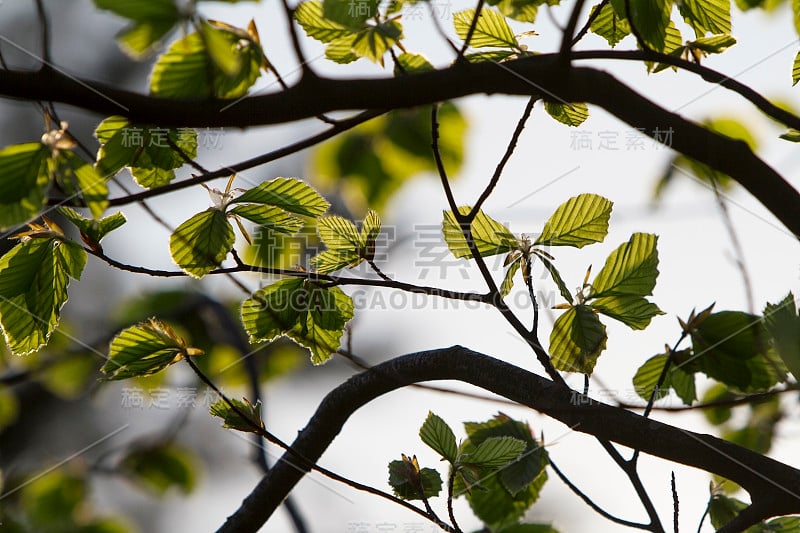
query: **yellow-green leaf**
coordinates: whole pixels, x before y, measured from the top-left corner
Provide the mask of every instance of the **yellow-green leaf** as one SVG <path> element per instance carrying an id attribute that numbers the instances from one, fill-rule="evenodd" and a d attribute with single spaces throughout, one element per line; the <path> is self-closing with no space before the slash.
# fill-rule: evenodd
<path id="1" fill-rule="evenodd" d="M 300 179 L 279 177 L 270 181 L 264 182 L 232 200 L 229 204 L 250 203 L 271 205 L 292 213 L 315 217 L 322 215 L 329 208 L 329 203 L 312 187 Z"/>
<path id="2" fill-rule="evenodd" d="M 229 400 L 237 409 L 233 409 L 224 399 L 220 399 L 210 406 L 210 414 L 223 419 L 223 427 L 240 431 L 258 433 L 259 429 L 264 429 L 264 425 L 261 413 L 261 403 L 259 399 L 254 406 L 245 397 L 241 401 L 234 399 Z"/>
<path id="3" fill-rule="evenodd" d="M 304 223 L 301 219 L 288 214 L 283 210 L 279 208 L 266 205 L 251 204 L 239 205 L 228 212 L 251 221 L 260 226 L 268 227 L 270 230 L 291 235 L 296 233 L 303 227 Z"/>
<path id="4" fill-rule="evenodd" d="M 546 101 L 544 105 L 546 112 L 552 117 L 558 121 L 569 126 L 575 127 L 583 123 L 589 117 L 589 110 L 585 103 L 565 103 Z"/>
<path id="5" fill-rule="evenodd" d="M 636 295 L 629 294 L 627 295 L 619 295 L 607 296 L 591 300 L 590 304 L 592 308 L 605 315 L 620 321 L 635 330 L 641 330 L 646 328 L 654 316 L 664 314 L 656 305 L 648 301 L 644 297 Z"/>
<path id="6" fill-rule="evenodd" d="M 474 48 L 482 48 L 487 47 L 519 49 L 519 45 L 515 36 L 503 15 L 493 9 L 485 8 L 481 11 L 469 45 Z M 453 17 L 455 30 L 460 39 L 465 40 L 475 15 L 475 9 L 468 9 L 455 13 Z"/>
<path id="7" fill-rule="evenodd" d="M 384 54 L 402 39 L 402 27 L 398 21 L 393 20 L 381 23 L 374 26 L 370 26 L 358 33 L 352 43 L 351 48 L 353 52 L 357 55 L 382 64 Z"/>
<path id="8" fill-rule="evenodd" d="M 195 215 L 181 224 L 170 236 L 170 253 L 173 261 L 192 277 L 200 278 L 212 270 L 218 267 L 230 251 L 235 241 L 235 233 L 224 212 L 214 208 L 209 209 Z"/>
<path id="9" fill-rule="evenodd" d="M 557 318 L 553 326 L 550 337 L 550 351 L 551 361 L 556 369 L 569 372 L 578 372 L 586 374 L 591 374 L 600 354 L 606 347 L 607 334 L 606 329 L 597 316 L 588 306 L 579 305 L 570 308 Z"/>
<path id="10" fill-rule="evenodd" d="M 684 19 L 694 30 L 697 37 L 702 39 L 707 33 L 716 34 L 729 34 L 731 30 L 730 5 L 730 0 L 682 0 L 678 5 L 679 10 Z"/>
<path id="11" fill-rule="evenodd" d="M 519 244 L 517 239 L 507 227 L 488 216 L 483 211 L 479 211 L 470 226 L 472 235 L 472 240 L 481 256 L 488 256 L 507 252 L 518 248 Z M 444 211 L 443 228 L 444 237 L 451 252 L 456 258 L 471 258 L 472 256 L 469 246 L 465 238 L 460 225 L 451 211 Z M 467 206 L 461 206 L 458 211 L 463 215 L 469 214 L 471 208 Z"/>
<path id="12" fill-rule="evenodd" d="M 600 12 L 592 22 L 589 29 L 594 33 L 606 39 L 610 46 L 614 47 L 617 44 L 630 33 L 630 26 L 627 19 L 620 17 L 615 11 L 610 3 L 604 3 Z M 592 14 L 599 7 L 595 5 L 592 9 Z"/>
<path id="13" fill-rule="evenodd" d="M 108 205 L 108 189 L 106 181 L 106 177 L 97 172 L 93 166 L 82 159 L 71 151 L 61 151 L 52 157 L 50 166 L 52 174 L 61 186 L 70 196 L 80 198 L 90 210 L 94 218 L 100 217 Z"/>
<path id="14" fill-rule="evenodd" d="M 44 191 L 49 181 L 48 167 L 47 163 L 50 152 L 45 146 L 38 142 L 12 145 L 0 150 L 0 218 L 0 230 L 4 230 L 17 225 L 22 224 L 36 217 L 44 205 Z"/>
<path id="15" fill-rule="evenodd" d="M 299 3 L 294 13 L 294 17 L 300 25 L 305 31 L 307 35 L 324 43 L 328 43 L 348 36 L 353 35 L 353 31 L 345 26 L 327 18 L 323 14 L 323 2 L 316 0 Z"/>
<path id="16" fill-rule="evenodd" d="M 534 243 L 538 245 L 561 246 L 570 246 L 581 248 L 586 245 L 603 241 L 608 231 L 608 223 L 613 206 L 611 201 L 601 196 L 594 194 L 584 193 L 569 199 L 558 207 L 545 224 L 541 234 Z"/>
<path id="17" fill-rule="evenodd" d="M 652 234 L 634 233 L 627 243 L 623 243 L 609 255 L 603 267 L 593 281 L 590 297 L 597 298 L 602 296 L 625 295 L 646 296 L 652 294 L 658 274 L 658 254 L 656 246 L 658 237 Z"/>

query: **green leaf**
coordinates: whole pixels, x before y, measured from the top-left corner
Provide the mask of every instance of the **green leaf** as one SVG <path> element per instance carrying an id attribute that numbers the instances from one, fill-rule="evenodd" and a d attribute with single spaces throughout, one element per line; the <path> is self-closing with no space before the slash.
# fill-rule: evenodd
<path id="1" fill-rule="evenodd" d="M 536 254 L 536 256 L 542 263 L 548 271 L 551 277 L 556 284 L 562 297 L 571 304 L 574 302 L 573 297 L 562 278 L 559 272 L 549 259 L 541 254 Z"/>
<path id="2" fill-rule="evenodd" d="M 536 19 L 538 8 L 543 2 L 536 0 L 502 0 L 495 5 L 504 16 L 520 22 L 534 23 Z"/>
<path id="3" fill-rule="evenodd" d="M 232 248 L 235 240 L 233 229 L 224 212 L 214 208 L 209 209 L 195 215 L 181 224 L 170 236 L 170 254 L 173 261 L 192 277 L 200 278 L 220 265 Z"/>
<path id="4" fill-rule="evenodd" d="M 317 221 L 317 228 L 319 236 L 325 245 L 332 249 L 356 249 L 364 246 L 361 235 L 353 223 L 343 217 L 337 216 L 320 217 Z"/>
<path id="5" fill-rule="evenodd" d="M 679 30 L 671 20 L 666 29 L 664 40 L 664 44 L 661 52 L 668 55 L 679 58 L 683 56 L 686 49 L 684 45 L 682 36 Z M 663 63 L 656 64 L 652 62 L 646 61 L 645 63 L 649 72 L 656 73 L 670 68 L 674 71 L 677 71 L 677 67 Z"/>
<path id="6" fill-rule="evenodd" d="M 122 472 L 158 495 L 162 495 L 174 487 L 186 495 L 194 489 L 196 482 L 196 472 L 198 468 L 198 461 L 188 449 L 171 444 L 135 448 L 127 453 L 120 463 L 119 467 Z"/>
<path id="7" fill-rule="evenodd" d="M 45 189 L 50 180 L 47 163 L 50 152 L 42 143 L 27 143 L 8 146 L 0 150 L 0 204 L 0 230 L 5 230 L 9 228 L 26 222 L 36 217 L 43 207 L 45 198 Z"/>
<path id="8" fill-rule="evenodd" d="M 510 59 L 516 58 L 518 54 L 514 51 L 508 50 L 491 50 L 475 53 L 465 54 L 464 59 L 471 63 L 476 63 L 489 61 L 498 63 Z"/>
<path id="9" fill-rule="evenodd" d="M 790 129 L 779 137 L 782 139 L 787 140 L 791 142 L 796 142 L 794 143 L 800 142 L 800 130 Z M 800 75 L 800 69 L 798 69 L 798 75 Z"/>
<path id="10" fill-rule="evenodd" d="M 780 358 L 768 345 L 769 336 L 760 317 L 746 313 L 733 311 L 721 311 L 710 315 L 691 332 L 694 353 L 692 357 L 679 365 L 687 372 L 702 372 L 714 379 L 744 392 L 763 391 L 786 379 L 786 369 Z"/>
<path id="11" fill-rule="evenodd" d="M 728 48 L 736 44 L 736 39 L 729 34 L 723 34 L 719 35 L 713 35 L 709 37 L 699 38 L 686 44 L 691 48 L 701 50 L 707 53 L 720 53 L 724 51 Z"/>
<path id="12" fill-rule="evenodd" d="M 338 348 L 345 325 L 353 316 L 353 300 L 337 287 L 321 287 L 309 281 L 297 278 L 291 278 L 278 281 L 255 292 L 242 306 L 242 320 L 252 342 L 270 341 L 281 335 L 285 335 L 310 350 L 312 363 L 317 364 L 325 363 Z"/>
<path id="13" fill-rule="evenodd" d="M 472 239 L 480 255 L 484 257 L 508 252 L 518 248 L 519 244 L 516 238 L 507 227 L 491 218 L 481 210 L 476 215 L 470 226 L 472 235 Z M 451 252 L 456 258 L 471 258 L 472 254 L 459 224 L 451 211 L 444 211 L 443 228 L 444 238 Z M 469 214 L 471 208 L 463 205 L 458 211 L 463 215 Z"/>
<path id="14" fill-rule="evenodd" d="M 195 100 L 203 100 L 211 97 L 232 99 L 244 96 L 259 76 L 263 58 L 263 53 L 259 45 L 243 30 L 237 31 L 221 28 L 214 28 L 215 33 L 213 39 L 209 40 L 206 33 L 192 33 L 173 43 L 165 53 L 161 55 L 153 68 L 150 84 L 150 93 L 157 97 Z M 218 66 L 223 65 L 230 70 L 238 61 L 235 74 L 231 76 Z"/>
<path id="15" fill-rule="evenodd" d="M 23 485 L 20 497 L 20 504 L 30 522 L 24 531 L 69 531 L 74 522 L 74 518 L 87 498 L 88 492 L 88 487 L 85 479 L 61 469 L 48 472 L 38 477 L 31 478 L 28 483 Z"/>
<path id="16" fill-rule="evenodd" d="M 120 380 L 140 376 L 155 374 L 186 357 L 203 354 L 201 350 L 187 346 L 184 340 L 177 335 L 169 326 L 154 318 L 123 330 L 111 341 L 109 351 L 109 358 L 101 370 L 106 375 L 105 380 Z"/>
<path id="17" fill-rule="evenodd" d="M 422 55 L 405 52 L 397 56 L 397 58 L 394 73 L 397 77 L 404 74 L 410 74 L 430 71 L 434 70 L 433 65 Z"/>
<path id="18" fill-rule="evenodd" d="M 606 329 L 597 316 L 588 306 L 579 305 L 570 308 L 555 320 L 550 337 L 550 349 L 551 361 L 556 369 L 571 372 L 578 372 L 586 374 L 591 374 L 600 354 L 606 347 L 607 334 Z"/>
<path id="19" fill-rule="evenodd" d="M 474 48 L 481 48 L 490 47 L 520 49 L 517 40 L 503 15 L 493 9 L 483 8 L 481 12 L 469 45 Z M 460 39 L 465 40 L 472 22 L 475 16 L 475 9 L 468 9 L 455 13 L 453 17 L 455 30 Z"/>
<path id="20" fill-rule="evenodd" d="M 51 161 L 51 172 L 66 193 L 71 196 L 81 198 L 95 218 L 100 217 L 108 205 L 108 189 L 105 177 L 99 174 L 92 165 L 86 162 L 71 151 L 59 151 Z"/>
<path id="21" fill-rule="evenodd" d="M 623 243 L 609 255 L 603 267 L 593 281 L 590 298 L 598 298 L 604 296 L 625 295 L 646 296 L 652 294 L 658 274 L 657 236 L 652 234 L 634 233 L 627 243 Z"/>
<path id="22" fill-rule="evenodd" d="M 305 31 L 307 35 L 324 43 L 329 43 L 335 40 L 344 38 L 353 35 L 353 31 L 345 26 L 327 18 L 323 14 L 323 4 L 321 1 L 313 0 L 300 3 L 295 10 L 294 15 L 295 19 Z"/>
<path id="23" fill-rule="evenodd" d="M 379 217 L 375 211 L 369 210 L 367 214 L 360 233 L 352 222 L 341 217 L 337 216 L 322 217 L 317 220 L 317 231 L 322 241 L 329 249 L 312 258 L 311 264 L 315 266 L 318 272 L 329 273 L 347 267 L 353 267 L 365 260 L 372 260 L 375 252 L 375 240 L 380 231 L 381 222 Z"/>
<path id="24" fill-rule="evenodd" d="M 123 168 L 128 168 L 136 181 L 141 186 L 150 188 L 169 184 L 175 177 L 174 170 L 184 165 L 185 161 L 178 152 L 173 149 L 172 145 L 177 146 L 189 159 L 197 156 L 197 134 L 192 128 L 169 129 L 131 124 L 125 117 L 113 116 L 105 119 L 95 130 L 95 135 L 102 146 L 98 150 L 96 166 L 97 171 L 107 178 L 113 176 Z"/>
<path id="25" fill-rule="evenodd" d="M 485 440 L 475 447 L 472 452 L 462 454 L 459 458 L 459 463 L 473 465 L 485 468 L 500 468 L 519 458 L 525 449 L 527 444 L 523 441 L 512 437 L 492 437 Z"/>
<path id="26" fill-rule="evenodd" d="M 440 475 L 436 470 L 428 468 L 420 469 L 415 457 L 409 458 L 403 454 L 403 459 L 390 462 L 388 466 L 389 472 L 389 483 L 397 497 L 406 500 L 421 500 L 423 495 L 427 498 L 438 496 L 441 490 L 442 482 Z M 421 486 L 423 494 L 420 494 L 419 486 Z"/>
<path id="27" fill-rule="evenodd" d="M 668 359 L 668 355 L 664 354 L 659 354 L 648 359 L 636 372 L 632 380 L 633 385 L 637 395 L 646 401 L 649 401 L 658 382 L 658 380 Z M 670 386 L 668 376 L 657 392 L 655 398 L 657 400 L 664 398 L 668 394 Z"/>
<path id="28" fill-rule="evenodd" d="M 379 0 L 323 0 L 322 7 L 323 16 L 327 19 L 335 22 L 351 30 L 357 31 L 363 28 L 368 20 L 374 17 L 378 12 Z"/>
<path id="29" fill-rule="evenodd" d="M 164 18 L 177 17 L 178 10 L 173 0 L 94 0 L 94 3 L 98 9 L 111 11 L 120 16 L 136 21 L 143 21 Z"/>
<path id="30" fill-rule="evenodd" d="M 642 330 L 646 328 L 654 316 L 665 314 L 656 305 L 648 301 L 644 297 L 633 295 L 614 295 L 595 299 L 591 301 L 590 306 L 597 311 L 605 315 L 620 321 L 635 330 Z"/>
<path id="31" fill-rule="evenodd" d="M 586 245 L 603 241 L 608 231 L 608 223 L 614 203 L 599 195 L 591 194 L 581 194 L 568 200 L 559 206 L 546 222 L 541 234 L 533 244 L 537 245 L 560 246 L 570 246 L 581 248 Z"/>
<path id="32" fill-rule="evenodd" d="M 726 496 L 723 494 L 712 494 L 708 507 L 709 518 L 714 529 L 718 529 L 725 525 L 738 515 L 743 510 L 747 507 L 747 504 L 737 499 Z"/>
<path id="33" fill-rule="evenodd" d="M 164 38 L 174 27 L 178 19 L 157 19 L 140 22 L 126 28 L 117 34 L 116 39 L 118 45 L 123 52 L 134 60 L 142 61 L 155 52 L 161 45 Z"/>
<path id="34" fill-rule="evenodd" d="M 383 57 L 389 49 L 399 42 L 402 38 L 402 27 L 398 21 L 394 20 L 390 20 L 367 28 L 358 33 L 352 43 L 351 48 L 354 53 L 361 57 L 365 57 L 370 60 L 377 63 L 383 64 Z"/>
<path id="35" fill-rule="evenodd" d="M 273 231 L 292 235 L 296 233 L 303 227 L 304 223 L 301 219 L 288 214 L 279 208 L 266 205 L 250 204 L 245 205 L 239 205 L 228 212 L 251 221 L 258 225 L 266 227 Z"/>
<path id="36" fill-rule="evenodd" d="M 792 86 L 796 85 L 800 79 L 800 51 L 798 51 L 793 62 L 792 71 Z"/>
<path id="37" fill-rule="evenodd" d="M 707 33 L 716 34 L 729 34 L 731 31 L 730 0 L 684 0 L 677 4 L 680 12 L 684 19 L 694 30 L 697 37 L 702 39 Z"/>
<path id="38" fill-rule="evenodd" d="M 503 297 L 507 296 L 511 291 L 514 283 L 513 279 L 525 259 L 524 260 L 521 254 L 510 263 L 507 270 L 500 288 L 500 292 Z"/>
<path id="39" fill-rule="evenodd" d="M 445 421 L 433 413 L 429 411 L 428 415 L 419 432 L 420 437 L 422 441 L 451 463 L 455 463 L 458 450 L 455 436 L 451 428 L 447 425 Z"/>
<path id="40" fill-rule="evenodd" d="M 233 409 L 224 399 L 220 399 L 210 406 L 210 414 L 223 419 L 223 427 L 245 432 L 260 433 L 259 428 L 263 431 L 264 425 L 261 413 L 261 403 L 259 399 L 254 406 L 245 397 L 241 401 L 234 399 L 229 400 L 237 409 Z"/>
<path id="41" fill-rule="evenodd" d="M 647 45 L 658 51 L 664 51 L 667 28 L 670 22 L 670 15 L 673 3 L 669 0 L 638 0 L 630 3 L 631 12 L 629 14 L 628 19 L 638 31 Z"/>
<path id="42" fill-rule="evenodd" d="M 330 204 L 313 188 L 305 182 L 297 178 L 288 178 L 280 177 L 269 181 L 264 182 L 233 199 L 229 204 L 247 203 L 271 205 L 295 214 L 317 217 L 323 214 L 328 208 Z"/>
<path id="43" fill-rule="evenodd" d="M 95 5 L 100 9 L 109 10 L 120 16 L 130 19 L 134 23 L 121 31 L 117 36 L 117 41 L 121 49 L 132 58 L 138 60 L 144 59 L 154 50 L 161 40 L 181 19 L 181 13 L 173 0 L 95 0 Z"/>
<path id="44" fill-rule="evenodd" d="M 603 5 L 599 15 L 595 18 L 590 26 L 590 30 L 594 33 L 606 39 L 610 46 L 614 47 L 631 32 L 627 19 L 620 17 L 609 2 Z M 592 14 L 599 7 L 595 5 L 592 9 Z"/>
<path id="45" fill-rule="evenodd" d="M 565 103 L 545 101 L 544 106 L 547 113 L 552 117 L 558 121 L 569 126 L 575 127 L 583 123 L 589 117 L 589 110 L 585 103 Z"/>
<path id="46" fill-rule="evenodd" d="M 348 64 L 359 59 L 359 56 L 353 50 L 353 45 L 356 39 L 356 35 L 353 34 L 331 41 L 325 49 L 325 54 L 326 58 L 339 64 Z"/>
<path id="47" fill-rule="evenodd" d="M 69 278 L 79 279 L 86 262 L 86 252 L 77 244 L 55 238 L 25 238 L 0 259 L 0 324 L 8 347 L 14 354 L 26 354 L 37 350 L 46 343 L 59 322 L 61 309 L 66 302 Z"/>
<path id="48" fill-rule="evenodd" d="M 800 322 L 793 294 L 790 292 L 785 298 L 776 304 L 767 303 L 764 312 L 764 322 L 767 331 L 772 338 L 773 346 L 789 370 L 796 379 L 800 380 L 800 342 Z"/>
<path id="49" fill-rule="evenodd" d="M 92 246 L 99 244 L 102 239 L 109 233 L 125 224 L 126 218 L 120 211 L 101 219 L 88 219 L 84 217 L 71 208 L 67 207 L 58 207 L 59 212 L 79 229 L 82 239 Z"/>
<path id="50" fill-rule="evenodd" d="M 15 392 L 9 387 L 4 385 L 0 387 L 0 432 L 17 421 L 20 410 L 20 403 Z M 0 492 L 2 489 L 2 477 L 0 474 Z"/>

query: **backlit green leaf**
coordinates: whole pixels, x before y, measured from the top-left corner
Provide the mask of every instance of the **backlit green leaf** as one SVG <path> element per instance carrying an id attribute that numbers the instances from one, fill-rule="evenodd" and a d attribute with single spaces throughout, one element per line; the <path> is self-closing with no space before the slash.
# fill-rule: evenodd
<path id="1" fill-rule="evenodd" d="M 323 214 L 329 208 L 329 203 L 313 188 L 305 182 L 297 178 L 288 178 L 280 177 L 270 181 L 266 181 L 233 199 L 229 204 L 247 203 L 271 205 L 295 214 L 317 217 Z"/>
<path id="2" fill-rule="evenodd" d="M 568 103 L 545 101 L 544 106 L 547 113 L 552 117 L 558 121 L 569 126 L 575 127 L 583 123 L 589 117 L 589 110 L 585 103 Z"/>
<path id="3" fill-rule="evenodd" d="M 381 220 L 375 211 L 369 210 L 362 225 L 362 229 L 360 233 L 353 223 L 339 216 L 320 217 L 317 221 L 317 231 L 321 240 L 329 249 L 312 258 L 311 263 L 320 273 L 329 273 L 343 268 L 356 266 L 364 260 L 372 260 L 375 252 L 375 241 L 380 231 Z"/>
<path id="4" fill-rule="evenodd" d="M 469 45 L 474 48 L 490 47 L 519 49 L 519 45 L 513 32 L 506 21 L 505 17 L 493 9 L 485 8 L 481 11 Z M 465 40 L 475 14 L 475 9 L 468 9 L 455 13 L 453 17 L 455 30 L 460 39 Z"/>
<path id="5" fill-rule="evenodd" d="M 355 31 L 362 29 L 367 21 L 375 16 L 378 10 L 379 0 L 323 0 L 322 5 L 322 14 L 327 19 Z"/>
<path id="6" fill-rule="evenodd" d="M 420 429 L 419 434 L 422 441 L 451 463 L 455 463 L 458 450 L 455 436 L 451 428 L 447 425 L 445 421 L 430 411 L 425 421 Z"/>
<path id="7" fill-rule="evenodd" d="M 490 5 L 494 5 L 503 15 L 512 19 L 522 22 L 533 23 L 536 19 L 538 8 L 543 2 L 539 0 L 501 0 L 496 3 L 489 2 Z"/>
<path id="8" fill-rule="evenodd" d="M 234 399 L 230 399 L 231 403 L 237 408 L 233 409 L 224 399 L 220 399 L 210 406 L 210 414 L 223 419 L 223 427 L 240 431 L 257 433 L 265 428 L 261 414 L 261 402 L 257 401 L 255 405 L 251 404 L 245 397 L 241 401 Z"/>
<path id="9" fill-rule="evenodd" d="M 301 219 L 288 214 L 283 210 L 279 208 L 266 205 L 251 204 L 239 205 L 228 212 L 251 221 L 258 225 L 270 228 L 270 230 L 291 235 L 295 234 L 303 227 L 304 223 Z"/>
<path id="10" fill-rule="evenodd" d="M 132 21 L 131 25 L 123 29 L 117 36 L 117 41 L 121 49 L 132 58 L 139 60 L 146 58 L 156 47 L 160 41 L 180 20 L 181 14 L 174 0 L 94 0 L 96 6 L 100 9 L 109 10 Z"/>
<path id="11" fill-rule="evenodd" d="M 614 47 L 617 44 L 630 33 L 630 26 L 627 19 L 620 17 L 615 11 L 610 3 L 605 3 L 599 14 L 593 21 L 590 27 L 591 31 L 607 40 L 610 46 Z M 599 7 L 595 5 L 592 9 L 593 13 Z"/>
<path id="12" fill-rule="evenodd" d="M 200 278 L 220 265 L 232 248 L 235 240 L 234 231 L 224 212 L 214 208 L 209 209 L 193 216 L 177 227 L 170 237 L 170 254 L 173 261 L 192 277 Z"/>
<path id="13" fill-rule="evenodd" d="M 630 3 L 631 12 L 628 18 L 637 29 L 647 45 L 658 51 L 664 51 L 667 28 L 670 22 L 670 15 L 673 3 L 669 0 L 638 0 Z"/>
<path id="14" fill-rule="evenodd" d="M 800 79 L 800 52 L 799 50 L 794 59 L 792 69 L 792 82 L 793 86 L 797 84 Z"/>
<path id="15" fill-rule="evenodd" d="M 551 277 L 556 284 L 562 297 L 571 304 L 573 303 L 573 297 L 562 278 L 559 272 L 549 259 L 540 254 L 536 254 L 537 259 L 542 262 L 542 263 L 548 271 Z"/>
<path id="16" fill-rule="evenodd" d="M 489 50 L 481 52 L 465 54 L 464 59 L 471 63 L 475 63 L 489 61 L 496 62 L 498 63 L 507 60 L 517 58 L 518 54 L 514 51 L 510 50 Z"/>
<path id="17" fill-rule="evenodd" d="M 423 72 L 432 71 L 434 68 L 432 64 L 422 55 L 405 52 L 397 56 L 397 64 L 395 67 L 395 75 L 409 74 Z"/>
<path id="18" fill-rule="evenodd" d="M 300 278 L 291 278 L 278 281 L 257 291 L 242 305 L 242 320 L 252 342 L 270 341 L 281 335 L 285 335 L 310 350 L 312 363 L 317 364 L 325 363 L 338 348 L 345 325 L 353 316 L 353 300 L 337 287 L 325 288 Z"/>
<path id="19" fill-rule="evenodd" d="M 367 28 L 358 33 L 351 45 L 352 51 L 357 55 L 378 63 L 383 64 L 383 57 L 389 49 L 399 42 L 402 37 L 402 27 L 398 21 L 387 21 Z"/>
<path id="20" fill-rule="evenodd" d="M 736 39 L 729 34 L 723 34 L 719 35 L 713 35 L 709 37 L 699 38 L 688 43 L 690 47 L 701 50 L 707 53 L 720 53 L 737 43 Z"/>
<path id="21" fill-rule="evenodd" d="M 101 370 L 106 376 L 105 380 L 119 380 L 139 376 L 147 376 L 158 372 L 186 357 L 203 354 L 201 350 L 187 346 L 184 340 L 177 335 L 169 326 L 154 318 L 147 321 L 125 329 L 118 334 L 111 342 L 109 350 L 109 358 Z"/>
<path id="22" fill-rule="evenodd" d="M 606 347 L 607 334 L 606 329 L 597 316 L 588 306 L 579 305 L 570 308 L 557 318 L 550 335 L 550 349 L 551 361 L 556 369 L 571 372 L 578 372 L 586 374 L 591 374 L 600 354 Z"/>
<path id="23" fill-rule="evenodd" d="M 122 226 L 126 221 L 125 216 L 120 212 L 115 213 L 101 219 L 88 219 L 84 217 L 71 208 L 67 207 L 58 207 L 59 212 L 80 230 L 82 238 L 92 245 L 97 244 L 110 232 Z"/>
<path id="24" fill-rule="evenodd" d="M 590 296 L 595 299 L 602 296 L 623 295 L 629 295 L 646 296 L 652 294 L 658 274 L 658 254 L 656 246 L 658 237 L 652 234 L 634 233 L 627 243 L 622 244 L 609 255 L 603 267 L 593 281 Z"/>
<path id="25" fill-rule="evenodd" d="M 0 206 L 0 230 L 4 230 L 17 225 L 22 224 L 36 217 L 44 205 L 44 192 L 49 180 L 48 167 L 47 163 L 50 152 L 45 146 L 38 142 L 13 145 L 3 148 L 0 152 Z"/>
<path id="26" fill-rule="evenodd" d="M 101 216 L 108 204 L 108 188 L 106 182 L 106 178 L 96 171 L 94 167 L 70 151 L 61 151 L 51 159 L 50 167 L 52 174 L 68 195 L 80 198 L 90 210 L 95 218 Z"/>
<path id="27" fill-rule="evenodd" d="M 568 200 L 559 206 L 546 223 L 540 235 L 534 244 L 538 245 L 559 246 L 570 246 L 581 248 L 586 245 L 603 241 L 608 231 L 608 223 L 613 205 L 611 201 L 594 194 L 581 194 Z"/>
<path id="28" fill-rule="evenodd" d="M 620 321 L 635 330 L 641 330 L 646 328 L 654 316 L 664 314 L 655 304 L 647 301 L 644 297 L 633 295 L 612 295 L 591 300 L 590 306 L 594 309 L 605 315 Z"/>
<path id="29" fill-rule="evenodd" d="M 472 240 L 481 256 L 488 256 L 508 252 L 518 247 L 518 242 L 516 238 L 507 227 L 488 216 L 483 211 L 479 211 L 470 226 L 472 236 Z M 444 211 L 443 228 L 444 238 L 451 252 L 456 258 L 471 258 L 472 256 L 469 246 L 465 238 L 460 225 L 451 211 Z M 469 214 L 471 208 L 463 205 L 458 211 L 463 215 Z"/>
<path id="30" fill-rule="evenodd" d="M 130 57 L 136 60 L 144 60 L 154 52 L 161 45 L 162 41 L 166 36 L 174 27 L 178 19 L 156 19 L 137 23 L 126 28 L 117 34 L 116 39 L 121 50 Z"/>
<path id="31" fill-rule="evenodd" d="M 59 322 L 61 309 L 66 302 L 69 278 L 79 279 L 86 262 L 86 252 L 75 243 L 54 238 L 25 238 L 0 259 L 0 323 L 8 348 L 15 354 L 27 354 L 45 345 Z"/>
<path id="32" fill-rule="evenodd" d="M 500 287 L 500 292 L 503 297 L 507 296 L 512 290 L 514 281 L 513 279 L 525 259 L 524 260 L 521 255 L 515 260 L 509 264 L 502 283 Z"/>
<path id="33" fill-rule="evenodd" d="M 730 0 L 682 0 L 678 5 L 679 10 L 684 19 L 694 30 L 697 37 L 702 39 L 707 33 L 716 34 L 729 34 L 731 31 Z"/>
<path id="34" fill-rule="evenodd" d="M 322 1 L 312 0 L 300 3 L 297 7 L 294 14 L 296 20 L 305 31 L 307 35 L 324 43 L 328 43 L 338 39 L 344 38 L 353 35 L 353 31 L 347 27 L 323 16 L 323 5 Z"/>

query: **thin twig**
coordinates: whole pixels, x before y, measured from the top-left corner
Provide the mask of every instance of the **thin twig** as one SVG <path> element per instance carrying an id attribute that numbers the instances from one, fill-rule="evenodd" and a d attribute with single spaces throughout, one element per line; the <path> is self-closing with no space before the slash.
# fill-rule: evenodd
<path id="1" fill-rule="evenodd" d="M 673 501 L 673 525 L 674 533 L 679 533 L 679 501 L 676 483 L 676 478 L 673 470 L 671 473 L 671 490 Z"/>
<path id="2" fill-rule="evenodd" d="M 471 39 L 474 34 L 481 12 L 485 3 L 485 0 L 478 0 L 475 10 L 474 15 L 469 27 L 462 46 L 460 50 L 457 59 L 459 62 L 464 60 L 464 56 L 470 44 Z"/>
<path id="3" fill-rule="evenodd" d="M 573 37 L 585 0 L 576 0 L 572 10 L 567 24 L 563 31 L 561 44 L 559 53 L 562 63 L 566 65 L 570 63 L 570 52 L 573 41 Z"/>
<path id="4" fill-rule="evenodd" d="M 50 69 L 51 61 L 50 38 L 50 27 L 43 0 L 35 0 L 35 4 L 40 27 L 41 49 L 42 63 L 40 67 L 41 70 Z"/>

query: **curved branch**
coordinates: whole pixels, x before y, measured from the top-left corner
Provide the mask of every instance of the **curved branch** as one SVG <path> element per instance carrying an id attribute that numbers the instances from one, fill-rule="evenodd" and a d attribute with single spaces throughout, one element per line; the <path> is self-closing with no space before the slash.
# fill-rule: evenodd
<path id="1" fill-rule="evenodd" d="M 441 70 L 394 78 L 337 80 L 308 77 L 286 91 L 246 98 L 232 107 L 228 101 L 180 101 L 152 97 L 68 78 L 54 71 L 28 72 L 5 72 L 0 79 L 0 95 L 26 99 L 57 101 L 108 114 L 123 114 L 135 122 L 159 124 L 166 127 L 191 126 L 215 127 L 224 126 L 242 127 L 290 122 L 337 110 L 366 109 L 390 109 L 416 106 L 481 93 L 496 93 L 558 98 L 562 100 L 596 104 L 626 123 L 652 137 L 658 137 L 657 131 L 672 130 L 672 148 L 734 178 L 761 202 L 795 235 L 800 235 L 800 220 L 792 208 L 800 202 L 800 194 L 773 169 L 753 153 L 746 143 L 714 133 L 654 103 L 606 72 L 586 67 L 564 68 L 557 54 L 544 54 L 499 64 L 485 63 L 462 65 Z M 601 52 L 589 54 L 574 53 L 573 58 L 605 57 L 609 58 L 668 61 L 667 57 L 649 52 Z M 705 67 L 697 67 L 704 77 L 727 88 L 736 90 L 734 81 Z M 800 130 L 800 118 L 775 108 L 770 116 Z M 764 110 L 763 98 L 757 100 L 739 84 L 738 92 Z M 690 69 L 687 62 L 679 62 L 682 68 Z"/>
<path id="2" fill-rule="evenodd" d="M 537 410 L 583 433 L 590 434 L 667 460 L 701 469 L 731 479 L 746 489 L 758 506 L 760 518 L 800 512 L 800 470 L 713 436 L 695 433 L 645 418 L 630 412 L 592 400 L 576 402 L 576 392 L 525 370 L 460 346 L 455 346 L 398 357 L 351 378 L 326 396 L 309 422 L 291 446 L 292 450 L 313 461 L 318 461 L 353 412 L 381 395 L 417 382 L 439 380 L 459 380 L 485 389 Z M 220 533 L 256 532 L 306 472 L 288 466 L 281 460 L 257 485 L 239 508 L 220 529 Z"/>

